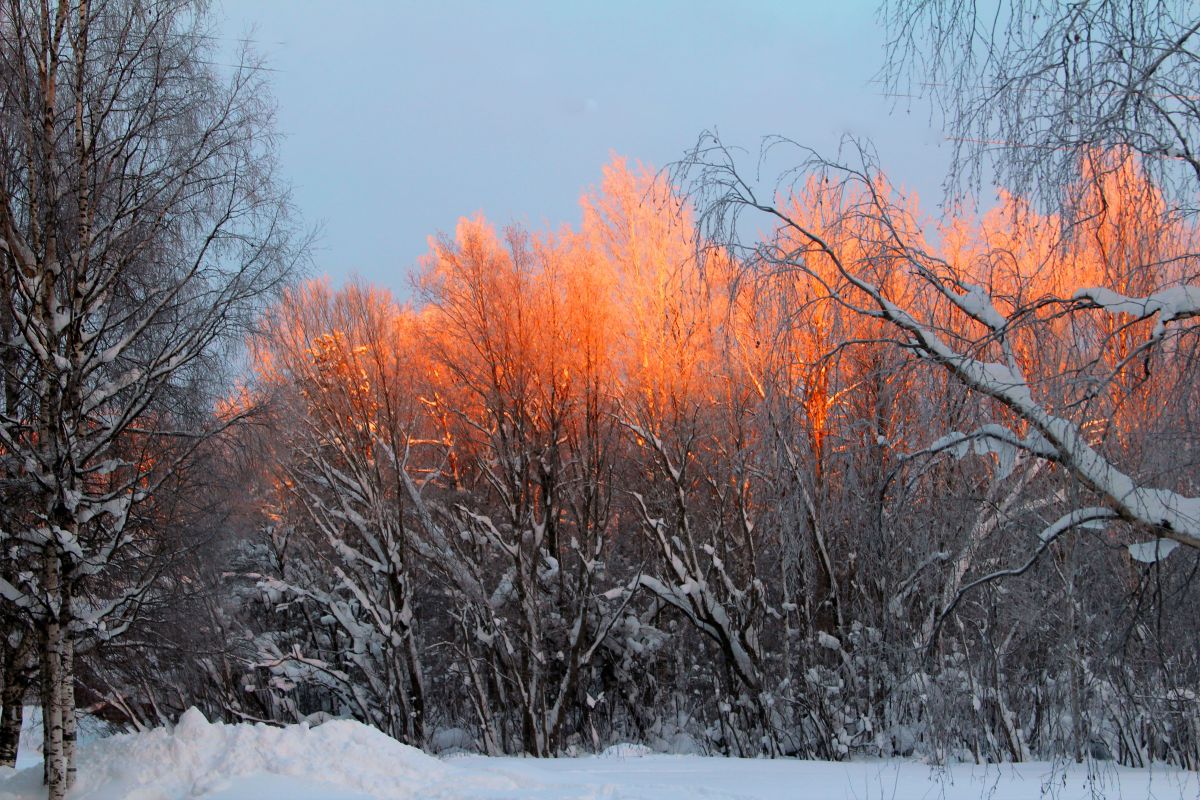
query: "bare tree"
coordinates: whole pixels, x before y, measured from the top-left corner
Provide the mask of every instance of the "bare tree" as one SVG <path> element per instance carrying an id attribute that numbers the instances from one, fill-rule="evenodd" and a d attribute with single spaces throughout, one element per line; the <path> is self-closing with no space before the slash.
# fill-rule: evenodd
<path id="1" fill-rule="evenodd" d="M 611 367 L 604 305 L 594 301 L 602 287 L 584 250 L 569 237 L 560 242 L 534 240 L 518 228 L 507 230 L 503 243 L 481 222 L 463 220 L 454 240 L 442 239 L 422 275 L 431 326 L 425 338 L 441 377 L 432 388 L 430 409 L 447 421 L 444 462 L 459 465 L 439 503 L 447 528 L 464 531 L 451 553 L 434 554 L 435 568 L 452 577 L 459 600 L 463 669 L 489 753 L 509 742 L 506 718 L 516 716 L 521 748 L 540 757 L 561 752 L 569 722 L 598 655 L 628 599 L 599 589 L 609 578 L 603 567 L 612 548 L 613 470 L 617 436 L 604 381 Z M 449 555 L 473 575 L 465 582 L 440 562 Z"/>
<path id="2" fill-rule="evenodd" d="M 1081 159 L 1111 147 L 1126 147 L 1141 155 L 1160 183 L 1178 188 L 1177 197 L 1190 204 L 1200 175 L 1200 110 L 1195 91 L 1200 82 L 1200 15 L 1193 4 L 1180 0 L 1129 3 L 1110 0 L 1060 4 L 1054 0 L 1014 0 L 983 5 L 963 0 L 885 0 L 880 13 L 889 34 L 883 77 L 901 98 L 929 97 L 944 117 L 955 155 L 949 184 L 958 188 L 977 187 L 991 167 L 1009 189 L 1060 205 L 1069 200 L 1068 190 Z"/>
<path id="3" fill-rule="evenodd" d="M 989 720 L 979 720 L 987 751 L 1017 760 L 1027 758 L 1035 730 L 1022 728 L 1012 710 L 1029 702 L 1008 692 L 995 675 L 1018 668 L 1024 653 L 1012 643 L 1022 626 L 986 593 L 964 607 L 964 599 L 1002 579 L 1015 580 L 1041 570 L 1037 585 L 1061 616 L 1066 639 L 1056 649 L 1071 684 L 1059 695 L 1074 715 L 1074 729 L 1059 735 L 1079 758 L 1089 745 L 1082 715 L 1088 702 L 1091 643 L 1079 581 L 1086 573 L 1109 581 L 1131 565 L 1155 564 L 1179 545 L 1200 549 L 1200 498 L 1195 496 L 1197 462 L 1179 402 L 1196 394 L 1195 320 L 1200 292 L 1191 280 L 1197 232 L 1189 222 L 1172 213 L 1131 157 L 1108 153 L 1102 169 L 1086 170 L 1071 191 L 1079 217 L 1039 216 L 1027 206 L 989 218 L 972 247 L 957 246 L 953 229 L 943 228 L 944 241 L 932 245 L 912 206 L 890 188 L 866 150 L 855 149 L 858 165 L 831 162 L 807 151 L 800 168 L 766 191 L 745 178 L 734 154 L 715 139 L 705 139 L 684 168 L 692 172 L 706 234 L 727 246 L 762 276 L 789 284 L 803 281 L 847 313 L 880 324 L 870 338 L 889 343 L 938 369 L 960 386 L 975 409 L 965 429 L 941 429 L 920 449 L 927 454 L 983 455 L 994 459 L 990 485 L 960 543 L 928 554 L 888 603 L 894 606 L 921 584 L 937 594 L 914 632 L 932 650 L 944 623 L 954 624 L 957 637 L 974 637 L 995 668 L 989 672 L 971 664 L 960 692 L 982 699 Z M 761 215 L 775 230 L 763 240 L 739 241 L 742 214 Z M 1182 764 L 1194 758 L 1185 736 L 1170 745 Z M 993 627 L 996 613 L 1011 626 L 1005 635 Z M 970 631 L 979 612 L 992 621 Z M 1122 552 L 1125 566 L 1110 561 L 1112 551 Z M 942 573 L 940 586 L 919 575 Z M 1175 679 L 1169 668 L 1159 676 L 1169 684 Z M 918 453 L 898 454 L 910 465 Z"/>
<path id="4" fill-rule="evenodd" d="M 357 715 L 401 740 L 420 745 L 424 741 L 425 679 L 418 648 L 413 536 L 405 510 L 403 479 L 424 412 L 409 376 L 419 371 L 412 315 L 399 309 L 388 294 L 352 286 L 334 296 L 322 282 L 288 293 L 273 315 L 261 362 L 272 364 L 264 383 L 277 385 L 276 453 L 271 457 L 280 499 L 271 532 L 277 555 L 278 577 L 262 576 L 262 586 L 282 593 L 281 603 L 307 607 L 301 613 L 323 622 L 311 626 L 322 633 L 310 644 L 319 651 L 277 657 L 276 672 L 304 669 L 331 687 Z"/>
<path id="5" fill-rule="evenodd" d="M 1105 507 L 1078 509 L 1047 528 L 1047 541 L 1081 524 L 1122 517 L 1179 544 L 1200 548 L 1200 499 L 1145 481 L 1107 456 L 1088 433 L 1087 415 L 1100 388 L 1079 395 L 1039 396 L 1033 390 L 1052 376 L 1030 374 L 1029 343 L 1019 340 L 1034 331 L 1053 333 L 1039 313 L 1054 308 L 1053 316 L 1087 313 L 1094 308 L 1116 316 L 1144 338 L 1114 361 L 1107 354 L 1116 343 L 1104 334 L 1076 343 L 1092 382 L 1109 389 L 1116 372 L 1192 331 L 1189 321 L 1200 313 L 1200 287 L 1179 284 L 1169 265 L 1189 263 L 1187 254 L 1163 254 L 1155 290 L 1144 296 L 1127 296 L 1103 287 L 1077 287 L 1068 295 L 1044 294 L 1031 301 L 1018 295 L 994 300 L 977 276 L 940 256 L 925 243 L 920 222 L 890 190 L 866 152 L 858 150 L 862 166 L 850 166 L 811 156 L 805 174 L 816 174 L 831 217 L 821 225 L 802 219 L 785 207 L 763 198 L 743 177 L 733 156 L 718 140 L 708 140 L 699 147 L 691 164 L 709 198 L 707 222 L 722 237 L 736 230 L 736 216 L 747 210 L 762 213 L 799 240 L 797 247 L 782 247 L 773 240 L 756 246 L 755 256 L 762 265 L 785 274 L 796 269 L 821 280 L 827 296 L 857 314 L 887 323 L 887 338 L 946 370 L 969 389 L 996 403 L 1028 430 L 990 424 L 944 441 L 946 447 L 976 440 L 1062 465 L 1102 498 Z M 898 297 L 877 277 L 880 262 L 892 263 L 924 284 L 935 303 L 927 309 Z M 1177 369 L 1191 369 L 1184 352 L 1167 348 Z M 838 282 L 821 278 L 821 263 L 832 265 Z M 846 247 L 841 229 L 852 227 L 854 247 Z M 1078 380 L 1074 368 L 1060 379 Z"/>
<path id="6" fill-rule="evenodd" d="M 12 0 L 0 9 L 3 139 L 0 145 L 0 247 L 5 293 L 0 301 L 9 334 L 2 348 L 7 392 L 0 427 L 5 476 L 29 494 L 28 514 L 3 533 L 16 550 L 0 591 L 8 606 L 34 620 L 42 638 L 43 700 L 47 721 L 46 763 L 51 798 L 63 797 L 74 776 L 74 643 L 83 632 L 117 636 L 156 575 L 156 570 L 126 571 L 118 584 L 105 581 L 117 565 L 155 535 L 135 522 L 174 470 L 183 467 L 197 443 L 228 422 L 209 414 L 228 342 L 242 330 L 265 296 L 285 277 L 295 258 L 285 196 L 274 185 L 270 110 L 260 71 L 248 56 L 226 74 L 215 70 L 206 5 L 172 0 L 146 3 L 106 0 L 34 5 Z"/>

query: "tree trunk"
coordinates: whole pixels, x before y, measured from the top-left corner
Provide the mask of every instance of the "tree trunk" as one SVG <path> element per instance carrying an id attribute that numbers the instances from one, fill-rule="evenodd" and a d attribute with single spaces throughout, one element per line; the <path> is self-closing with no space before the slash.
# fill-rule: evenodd
<path id="1" fill-rule="evenodd" d="M 425 747 L 425 691 L 423 667 L 419 650 L 417 645 L 415 633 L 410 629 L 405 636 L 406 653 L 408 662 L 408 673 L 409 683 L 408 692 L 412 713 L 410 723 L 414 746 Z"/>
<path id="2" fill-rule="evenodd" d="M 74 786 L 77 773 L 76 759 L 77 725 L 74 663 L 75 659 L 74 634 L 71 627 L 72 615 L 72 600 L 69 588 L 65 588 L 63 594 L 63 646 L 60 700 L 62 705 L 63 747 L 66 786 L 68 790 Z"/>
<path id="3" fill-rule="evenodd" d="M 48 800 L 65 800 L 67 788 L 67 768 L 64 749 L 63 704 L 65 631 L 61 621 L 63 594 L 61 590 L 61 562 L 54 548 L 49 546 L 44 555 L 45 563 L 44 587 L 47 597 L 53 605 L 57 600 L 57 608 L 52 605 L 46 617 L 43 665 L 43 711 L 46 734 L 44 746 L 44 775 L 48 788 Z"/>
<path id="4" fill-rule="evenodd" d="M 50 781 L 50 776 L 49 761 L 45 756 L 46 748 L 50 740 L 50 717 L 47 711 L 47 697 L 45 687 L 47 685 L 46 678 L 46 665 L 44 659 L 41 666 L 41 685 L 39 691 L 41 699 L 41 715 L 43 739 L 43 784 L 48 785 Z"/>
<path id="5" fill-rule="evenodd" d="M 19 736 L 23 721 L 23 700 L 28 684 L 17 665 L 13 666 L 5 684 L 2 697 L 3 709 L 0 713 L 0 767 L 15 767 L 19 745 Z"/>
<path id="6" fill-rule="evenodd" d="M 26 629 L 16 630 L 16 621 L 5 637 L 10 646 L 5 654 L 4 671 L 4 686 L 0 699 L 3 709 L 0 713 L 0 767 L 14 767 L 19 750 L 20 731 L 23 723 L 23 707 L 27 692 L 33 677 L 30 671 L 31 659 L 36 643 L 35 636 Z"/>

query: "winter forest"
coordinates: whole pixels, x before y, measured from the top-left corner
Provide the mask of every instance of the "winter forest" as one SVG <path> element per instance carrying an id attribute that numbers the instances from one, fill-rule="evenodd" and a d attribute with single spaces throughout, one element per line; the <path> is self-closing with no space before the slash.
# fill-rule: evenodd
<path id="1" fill-rule="evenodd" d="M 834 155 L 775 137 L 746 152 L 706 132 L 671 165 L 615 156 L 582 191 L 577 223 L 549 230 L 468 215 L 432 234 L 407 297 L 364 283 L 327 280 L 275 159 L 270 77 L 247 48 L 236 65 L 216 65 L 209 6 L 180 0 L 5 0 L 0 12 L 0 618 L 3 622 L 0 764 L 14 766 L 24 717 L 38 706 L 49 797 L 62 799 L 87 768 L 76 764 L 81 718 L 132 733 L 174 724 L 193 706 L 211 721 L 289 726 L 349 718 L 430 753 L 578 757 L 625 742 L 672 754 L 851 761 L 870 757 L 978 764 L 1054 761 L 1200 770 L 1200 216 L 1200 20 L 1191 4 L 1011 0 L 985 13 L 957 0 L 894 0 L 879 10 L 890 44 L 874 57 L 890 87 L 924 89 L 955 150 L 946 203 L 930 207 L 892 183 L 869 142 L 851 139 Z"/>

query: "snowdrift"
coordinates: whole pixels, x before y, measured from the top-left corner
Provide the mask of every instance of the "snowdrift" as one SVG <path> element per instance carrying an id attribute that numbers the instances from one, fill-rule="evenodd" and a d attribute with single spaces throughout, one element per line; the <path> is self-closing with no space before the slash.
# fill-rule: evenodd
<path id="1" fill-rule="evenodd" d="M 596 756 L 553 759 L 492 758 L 462 755 L 440 761 L 360 723 L 337 719 L 314 727 L 211 723 L 193 708 L 173 728 L 113 736 L 80 744 L 80 777 L 70 800 L 417 800 L 560 800 L 604 797 L 608 800 L 795 800 L 798 796 L 826 800 L 926 800 L 934 796 L 950 800 L 1023 800 L 1045 796 L 1057 800 L 1086 800 L 1153 797 L 1169 800 L 1200 797 L 1199 775 L 1171 769 L 1134 770 L 1099 761 L 1081 765 L 1037 763 L 980 766 L 956 763 L 943 768 L 902 760 L 822 762 L 783 759 L 771 761 L 652 753 L 645 745 L 619 744 Z M 0 770 L 0 800 L 44 800 L 40 763 L 20 771 Z"/>
<path id="2" fill-rule="evenodd" d="M 357 722 L 336 719 L 313 728 L 301 724 L 280 728 L 259 724 L 227 724 L 211 723 L 194 707 L 183 715 L 173 730 L 161 728 L 142 733 L 113 736 L 80 745 L 79 780 L 71 798 L 81 800 L 175 800 L 179 798 L 286 798 L 290 800 L 359 800 L 363 798 L 402 800 L 430 796 L 433 783 L 449 783 L 457 769 Z M 45 796 L 39 763 L 0 782 L 0 800 L 21 800 Z"/>

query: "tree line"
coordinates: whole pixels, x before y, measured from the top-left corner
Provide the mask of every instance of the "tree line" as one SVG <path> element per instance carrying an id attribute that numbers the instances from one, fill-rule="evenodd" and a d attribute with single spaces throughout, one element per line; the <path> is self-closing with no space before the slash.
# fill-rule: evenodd
<path id="1" fill-rule="evenodd" d="M 350 713 L 412 744 L 464 742 L 485 752 L 548 755 L 631 740 L 738 755 L 915 754 L 994 761 L 1107 753 L 1128 763 L 1197 763 L 1195 627 L 1189 620 L 1195 553 L 1164 558 L 1175 540 L 1148 538 L 1148 525 L 1073 471 L 1071 447 L 1092 449 L 1161 496 L 1192 491 L 1196 394 L 1194 336 L 1168 319 L 1109 302 L 1099 289 L 1143 299 L 1185 280 L 1197 230 L 1173 217 L 1133 157 L 1097 153 L 1078 193 L 1091 215 L 1070 228 L 1012 195 L 980 219 L 957 218 L 927 232 L 918 209 L 876 177 L 866 186 L 809 178 L 778 199 L 780 226 L 746 253 L 707 236 L 667 177 L 616 160 L 583 202 L 580 228 L 541 234 L 467 218 L 425 258 L 410 305 L 374 287 L 313 282 L 288 290 L 255 343 L 255 379 L 246 387 L 272 410 L 257 434 L 257 527 L 237 548 L 239 600 L 225 609 L 240 631 L 245 669 L 209 699 L 212 712 L 274 719 Z M 1023 414 L 1012 393 L 1079 432 L 1078 440 Z M 893 320 L 867 307 L 873 297 L 921 338 L 906 341 Z"/>
<path id="2" fill-rule="evenodd" d="M 219 64 L 207 7 L 181 0 L 9 3 L 0 6 L 0 265 L 0 491 L 3 690 L 0 761 L 13 762 L 24 703 L 36 695 L 43 709 L 50 797 L 63 797 L 72 782 L 78 709 L 133 727 L 169 722 L 191 704 L 220 719 L 282 723 L 351 715 L 413 745 L 546 756 L 631 740 L 678 752 L 842 758 L 861 753 L 1000 761 L 1056 756 L 1200 766 L 1195 603 L 1198 541 L 1196 319 L 1200 315 L 1190 139 L 1196 117 L 1175 89 L 1197 71 L 1188 43 L 1198 29 L 1172 7 L 1044 10 L 1042 27 L 1080 52 L 1047 67 L 1019 12 L 1006 19 L 1010 61 L 982 59 L 967 8 L 915 2 L 891 8 L 893 82 L 925 51 L 932 75 L 955 71 L 958 132 L 1003 130 L 998 167 L 1016 189 L 983 214 L 958 209 L 935 222 L 892 186 L 862 146 L 843 164 L 796 152 L 797 168 L 763 188 L 737 153 L 709 135 L 668 173 L 614 161 L 583 200 L 579 225 L 545 233 L 468 218 L 432 244 L 407 303 L 376 287 L 295 281 L 308 251 L 275 168 L 270 97 L 252 53 Z M 1139 32 L 1112 63 L 1087 48 L 1126 24 Z M 1080 87 L 1076 63 L 1091 58 L 1095 73 L 1142 76 Z M 969 176 L 989 150 L 963 146 L 956 176 Z M 1020 117 L 1028 86 L 1037 85 L 1039 116 Z M 1081 120 L 1075 140 L 1045 131 L 1066 119 Z M 1032 164 L 1020 137 L 1054 154 Z M 971 100 L 1000 82 L 1003 104 Z"/>

